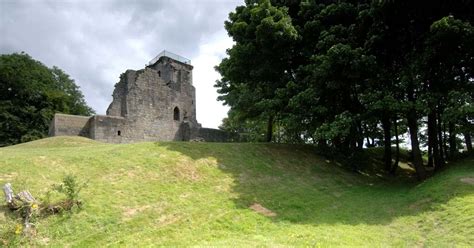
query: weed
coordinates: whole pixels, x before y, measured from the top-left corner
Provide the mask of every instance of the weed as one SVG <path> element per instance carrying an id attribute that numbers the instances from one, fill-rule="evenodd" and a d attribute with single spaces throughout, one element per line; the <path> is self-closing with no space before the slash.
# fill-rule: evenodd
<path id="1" fill-rule="evenodd" d="M 48 207 L 48 210 L 54 213 L 60 212 L 64 210 L 68 211 L 73 209 L 74 206 L 77 206 L 80 210 L 82 207 L 82 202 L 79 197 L 81 190 L 87 186 L 87 182 L 83 183 L 79 183 L 76 176 L 71 174 L 67 174 L 63 179 L 62 183 L 58 185 L 53 185 L 52 189 L 62 194 L 67 198 L 60 202 L 53 205 L 50 204 Z M 49 199 L 49 196 L 46 198 Z"/>

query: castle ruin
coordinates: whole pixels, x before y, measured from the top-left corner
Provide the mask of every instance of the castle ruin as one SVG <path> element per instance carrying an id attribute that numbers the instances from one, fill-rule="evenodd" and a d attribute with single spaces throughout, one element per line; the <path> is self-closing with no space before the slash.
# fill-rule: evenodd
<path id="1" fill-rule="evenodd" d="M 228 141 L 228 135 L 220 130 L 201 127 L 196 118 L 196 99 L 195 88 L 192 83 L 192 66 L 189 60 L 168 51 L 164 51 L 157 56 L 143 69 L 137 71 L 133 70 L 127 70 L 120 75 L 120 80 L 115 86 L 113 94 L 113 100 L 107 110 L 106 115 L 95 115 L 90 117 L 59 114 L 55 114 L 50 126 L 49 135 L 54 136 L 64 135 L 71 136 L 82 136 L 109 143 L 127 143 L 143 141 L 187 141 L 192 140 L 215 141 Z"/>

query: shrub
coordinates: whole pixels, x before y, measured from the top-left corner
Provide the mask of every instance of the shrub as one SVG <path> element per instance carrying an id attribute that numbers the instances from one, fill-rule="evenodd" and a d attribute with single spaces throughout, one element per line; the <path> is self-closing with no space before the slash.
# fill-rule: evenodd
<path id="1" fill-rule="evenodd" d="M 87 186 L 87 183 L 79 183 L 76 176 L 69 174 L 63 178 L 62 184 L 57 185 L 53 185 L 53 190 L 54 190 L 65 195 L 66 199 L 54 205 L 48 206 L 49 210 L 54 213 L 59 212 L 63 210 L 71 210 L 76 205 L 80 210 L 82 203 L 79 198 L 79 194 L 82 189 Z"/>

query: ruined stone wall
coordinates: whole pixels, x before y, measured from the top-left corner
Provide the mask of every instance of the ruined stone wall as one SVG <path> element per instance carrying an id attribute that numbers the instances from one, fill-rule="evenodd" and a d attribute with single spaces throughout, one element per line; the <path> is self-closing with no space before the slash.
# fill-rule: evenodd
<path id="1" fill-rule="evenodd" d="M 49 131 L 49 136 L 79 136 L 90 137 L 90 121 L 91 117 L 62 114 L 57 113 L 53 118 Z"/>
<path id="2" fill-rule="evenodd" d="M 126 117 L 128 113 L 127 110 L 127 98 L 129 87 L 133 86 L 133 82 L 137 79 L 137 74 L 141 71 L 128 70 L 120 75 L 120 80 L 115 86 L 113 94 L 113 101 L 109 106 L 107 110 L 107 115 L 115 116 L 119 116 Z"/>
<path id="3" fill-rule="evenodd" d="M 201 139 L 207 142 L 228 142 L 230 141 L 232 137 L 229 133 L 218 129 L 206 128 L 200 128 L 199 130 L 197 139 Z"/>
<path id="4" fill-rule="evenodd" d="M 169 95 L 169 89 L 178 94 L 178 99 L 172 94 L 171 96 L 175 102 L 179 102 L 182 107 L 186 112 L 186 117 L 190 122 L 197 123 L 196 116 L 196 110 L 195 99 L 196 99 L 194 86 L 192 84 L 192 66 L 166 57 L 162 57 L 154 64 L 148 67 L 148 68 L 152 69 L 157 72 L 161 80 L 163 80 L 168 89 L 165 89 Z M 185 112 L 181 111 L 181 118 L 184 118 L 184 113 Z"/>
<path id="5" fill-rule="evenodd" d="M 131 133 L 127 132 L 128 138 L 126 139 L 122 137 L 122 142 L 128 140 L 145 141 L 168 140 L 184 140 L 182 124 L 184 121 L 190 124 L 188 126 L 191 130 L 189 136 L 196 135 L 196 130 L 199 126 L 196 119 L 195 96 L 195 88 L 191 85 L 192 75 L 192 66 L 175 61 L 168 58 L 161 58 L 157 63 L 142 70 L 136 71 L 128 70 L 121 76 L 120 81 L 116 86 L 113 95 L 113 101 L 110 105 L 107 111 L 107 115 L 120 116 L 125 117 L 127 126 L 131 131 Z M 175 107 L 179 109 L 179 118 L 175 121 L 174 114 Z"/>

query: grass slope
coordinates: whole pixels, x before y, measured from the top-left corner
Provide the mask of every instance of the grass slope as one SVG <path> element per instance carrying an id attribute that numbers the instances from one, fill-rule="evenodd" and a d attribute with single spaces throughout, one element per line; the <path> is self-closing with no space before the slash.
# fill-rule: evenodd
<path id="1" fill-rule="evenodd" d="M 56 137 L 0 149 L 0 185 L 10 181 L 17 191 L 27 186 L 34 196 L 44 195 L 52 183 L 59 183 L 65 174 L 73 173 L 83 180 L 89 180 L 89 187 L 82 192 L 82 198 L 85 203 L 84 210 L 72 215 L 50 216 L 37 222 L 37 235 L 30 241 L 7 237 L 16 224 L 4 206 L 0 211 L 0 245 L 28 244 L 35 246 L 77 246 L 81 247 L 170 245 L 295 246 L 307 245 L 316 246 L 474 246 L 474 187 L 467 178 L 474 178 L 474 161 L 469 159 L 420 184 L 404 184 L 372 179 L 343 170 L 335 163 L 316 156 L 309 146 L 261 144 L 182 143 L 176 142 L 127 144 L 123 145 L 104 144 L 78 137 Z"/>

